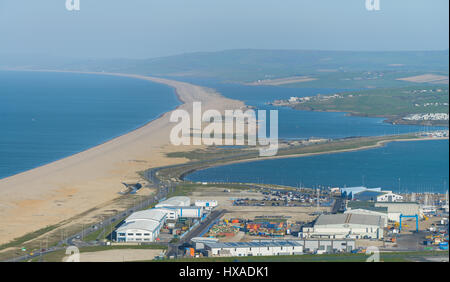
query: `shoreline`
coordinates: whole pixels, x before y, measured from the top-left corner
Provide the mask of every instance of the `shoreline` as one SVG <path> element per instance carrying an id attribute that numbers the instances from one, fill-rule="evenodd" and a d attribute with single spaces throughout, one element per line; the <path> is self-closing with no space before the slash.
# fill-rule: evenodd
<path id="1" fill-rule="evenodd" d="M 189 163 L 189 159 L 167 157 L 166 153 L 190 151 L 204 146 L 172 146 L 169 141 L 170 123 L 167 119 L 175 109 L 184 109 L 191 113 L 192 109 L 190 104 L 194 101 L 201 101 L 203 110 L 211 108 L 220 110 L 241 108 L 245 106 L 244 102 L 223 97 L 213 89 L 184 82 L 135 74 L 100 72 L 44 70 L 11 70 L 13 71 L 52 72 L 115 76 L 139 79 L 163 84 L 172 88 L 177 98 L 181 103 L 176 108 L 161 114 L 143 125 L 130 131 L 87 149 L 69 156 L 5 178 L 0 179 L 0 224 L 8 226 L 8 230 L 0 230 L 0 244 L 9 242 L 23 235 L 50 225 L 56 224 L 97 206 L 110 200 L 119 198 L 118 192 L 122 189 L 122 182 L 135 181 L 143 181 L 138 172 L 148 169 L 168 165 Z M 217 165 L 220 166 L 235 163 L 310 156 L 324 154 L 331 154 L 370 149 L 382 146 L 390 142 L 435 140 L 439 138 L 414 138 L 416 139 L 385 140 L 379 141 L 373 145 L 356 148 L 323 152 L 273 156 L 269 157 L 233 161 Z"/>
<path id="2" fill-rule="evenodd" d="M 225 166 L 240 163 L 246 163 L 263 161 L 267 160 L 280 159 L 297 158 L 314 156 L 323 155 L 344 153 L 351 152 L 369 150 L 383 147 L 387 144 L 394 142 L 407 142 L 428 141 L 449 140 L 449 137 L 442 137 L 436 138 L 426 137 L 424 138 L 395 139 L 389 140 L 382 140 L 378 141 L 373 145 L 369 145 L 365 146 L 339 150 L 332 150 L 323 152 L 309 153 L 305 153 L 286 155 L 279 155 L 267 157 L 238 160 L 234 160 L 216 165 L 210 165 L 196 169 L 196 168 L 190 170 L 181 174 L 180 179 L 184 181 L 191 181 L 189 180 L 185 180 L 186 176 L 193 173 L 197 171 L 203 170 L 211 168 Z"/>
<path id="3" fill-rule="evenodd" d="M 382 118 L 384 123 L 387 123 L 393 125 L 399 125 L 422 126 L 427 126 L 436 127 L 449 128 L 449 121 L 421 121 L 423 120 L 414 121 L 404 120 L 401 116 L 389 115 L 382 115 L 368 114 L 356 112 L 347 111 L 331 110 L 328 109 L 324 110 L 319 110 L 307 108 L 297 108 L 294 106 L 285 106 L 291 108 L 295 110 L 304 111 L 318 112 L 339 113 L 343 113 L 346 115 L 355 117 L 378 118 Z M 279 107 L 279 105 L 273 105 Z"/>
<path id="4" fill-rule="evenodd" d="M 55 72 L 119 76 L 145 80 L 166 85 L 174 89 L 175 94 L 182 104 L 139 127 L 124 134 L 108 140 L 103 143 L 61 159 L 5 178 L 0 179 L 0 224 L 7 227 L 0 230 L 0 244 L 6 243 L 31 232 L 66 220 L 109 201 L 120 197 L 119 193 L 123 187 L 122 182 L 144 181 L 138 173 L 150 168 L 165 165 L 179 164 L 189 161 L 184 158 L 168 158 L 165 154 L 175 151 L 186 151 L 193 150 L 194 146 L 173 146 L 169 140 L 171 125 L 169 118 L 172 112 L 177 109 L 183 109 L 191 113 L 192 109 L 191 102 L 200 101 L 204 110 L 213 109 L 221 110 L 242 108 L 246 105 L 240 101 L 224 97 L 212 89 L 183 82 L 172 80 L 135 74 L 99 72 L 44 70 L 14 70 L 18 71 Z"/>
<path id="5" fill-rule="evenodd" d="M 52 161 L 46 162 L 43 164 L 2 178 L 0 178 L 0 181 L 32 170 L 49 164 L 63 160 L 67 158 L 84 152 L 94 148 L 102 145 L 114 139 L 119 138 L 132 132 L 140 129 L 146 126 L 150 123 L 164 116 L 169 112 L 164 112 L 151 119 L 140 125 L 136 126 L 136 127 L 121 134 L 119 134 L 104 141 L 95 145 L 89 147 L 89 148 L 76 152 L 65 157 L 60 158 Z M 12 69 L 10 70 L 0 69 L 0 71 L 6 71 L 29 72 L 43 72 L 64 73 L 85 74 L 94 75 L 115 76 L 131 78 L 135 79 L 148 80 L 141 78 L 133 77 L 128 74 L 110 73 L 85 72 L 81 71 L 69 71 L 47 70 L 22 70 Z M 177 109 L 184 104 L 181 96 L 177 93 L 176 88 L 170 85 L 163 84 L 171 88 L 176 98 L 181 104 L 170 110 L 169 113 Z"/>

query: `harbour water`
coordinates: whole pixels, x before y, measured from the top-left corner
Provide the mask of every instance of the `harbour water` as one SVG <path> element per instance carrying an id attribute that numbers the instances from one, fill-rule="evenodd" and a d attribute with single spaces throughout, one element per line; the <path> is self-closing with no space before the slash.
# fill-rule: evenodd
<path id="1" fill-rule="evenodd" d="M 252 182 L 311 187 L 337 187 L 363 185 L 398 191 L 422 192 L 443 191 L 448 188 L 448 140 L 443 141 L 405 142 L 390 143 L 386 147 L 356 152 L 323 155 L 310 157 L 260 161 L 256 162 L 235 164 L 198 171 L 186 176 L 187 180 L 207 182 L 215 181 L 222 182 Z M 338 138 L 364 136 L 378 136 L 443 129 L 439 127 L 428 127 L 409 125 L 395 125 L 383 122 L 384 118 L 373 118 L 350 116 L 345 113 L 300 111 L 285 107 L 274 107 L 267 104 L 277 99 L 287 99 L 292 96 L 301 97 L 319 94 L 330 94 L 345 91 L 341 89 L 328 89 L 298 88 L 263 86 L 248 86 L 232 84 L 204 83 L 196 82 L 216 89 L 225 96 L 245 101 L 247 105 L 266 110 L 275 109 L 279 111 L 279 138 L 286 139 L 319 137 L 323 138 Z"/>
<path id="2" fill-rule="evenodd" d="M 286 185 L 297 187 L 347 187 L 364 185 L 370 187 L 377 187 L 398 192 L 439 192 L 444 193 L 448 189 L 449 153 L 449 140 L 434 140 L 427 141 L 392 142 L 383 147 L 359 151 L 337 153 L 295 158 L 276 159 L 233 164 L 200 170 L 188 175 L 185 179 L 190 181 L 213 182 L 229 182 L 260 183 Z"/>

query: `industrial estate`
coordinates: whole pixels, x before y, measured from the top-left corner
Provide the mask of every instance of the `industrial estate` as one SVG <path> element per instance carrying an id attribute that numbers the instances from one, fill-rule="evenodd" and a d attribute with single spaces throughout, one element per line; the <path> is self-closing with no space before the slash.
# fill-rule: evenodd
<path id="1" fill-rule="evenodd" d="M 82 1 L 56 1 L 6 1 L 0 0 L 0 209 L 0 262 L 431 262 L 448 262 L 449 220 L 449 96 L 448 1 L 385 1 L 372 0 L 362 1 L 292 1 L 282 5 L 276 1 L 144 1 Z"/>
<path id="2" fill-rule="evenodd" d="M 448 212 L 448 194 L 426 193 L 399 194 L 379 188 L 354 187 L 310 189 L 262 184 L 173 183 L 168 187 L 161 184 L 159 197 L 154 195 L 152 204 L 148 199 L 123 213 L 106 219 L 101 223 L 84 229 L 75 235 L 66 237 L 61 243 L 77 246 L 88 254 L 97 254 L 105 261 L 114 260 L 101 255 L 109 250 L 123 251 L 130 249 L 137 253 L 143 250 L 148 252 L 144 257 L 130 255 L 130 260 L 209 260 L 216 261 L 246 257 L 271 261 L 287 257 L 294 261 L 323 260 L 344 258 L 357 261 L 364 259 L 375 250 L 388 257 L 394 255 L 399 259 L 425 261 L 448 260 Z M 67 260 L 64 245 L 34 251 L 16 259 L 44 261 Z M 191 191 L 187 194 L 175 196 L 181 189 Z M 134 195 L 145 188 L 131 190 Z"/>
<path id="3" fill-rule="evenodd" d="M 401 195 L 375 188 L 358 187 L 338 188 L 322 191 L 302 191 L 265 188 L 255 188 L 248 190 L 226 189 L 222 191 L 212 188 L 205 190 L 191 198 L 184 196 L 173 197 L 160 202 L 153 208 L 136 212 L 125 219 L 123 224 L 116 230 L 112 242 L 144 243 L 148 241 L 168 242 L 181 239 L 184 243 L 167 255 L 171 258 L 266 256 L 317 254 L 362 253 L 372 246 L 386 252 L 413 250 L 448 251 L 448 194 L 444 196 L 432 194 L 414 195 Z M 202 224 L 210 217 L 215 217 L 207 224 Z M 214 216 L 219 210 L 221 216 Z M 188 235 L 195 232 L 195 237 Z M 211 196 L 206 200 L 205 195 Z"/>

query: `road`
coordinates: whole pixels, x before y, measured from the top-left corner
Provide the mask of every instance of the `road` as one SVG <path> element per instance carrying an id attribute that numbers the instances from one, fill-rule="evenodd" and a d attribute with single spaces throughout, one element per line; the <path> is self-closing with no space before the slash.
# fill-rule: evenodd
<path id="1" fill-rule="evenodd" d="M 332 214 L 336 214 L 336 213 L 345 211 L 345 201 L 344 199 L 340 197 L 341 198 L 336 198 L 334 204 L 332 208 Z"/>
<path id="2" fill-rule="evenodd" d="M 226 210 L 222 209 L 218 210 L 214 210 L 207 218 L 207 219 L 200 223 L 197 227 L 190 231 L 187 235 L 180 239 L 180 241 L 174 244 L 169 244 L 169 247 L 167 251 L 167 256 L 170 257 L 177 257 L 179 253 L 180 249 L 179 248 L 186 243 L 188 243 L 192 238 L 197 237 L 201 234 L 213 223 L 218 219 L 220 219 L 226 212 Z"/>
<path id="3" fill-rule="evenodd" d="M 174 185 L 169 187 L 160 181 L 156 176 L 157 169 L 151 169 L 146 172 L 146 176 L 148 176 L 148 180 L 153 183 L 158 190 L 157 194 L 131 207 L 126 210 L 111 216 L 105 218 L 101 221 L 85 229 L 62 240 L 55 246 L 49 248 L 34 252 L 33 255 L 26 254 L 22 256 L 12 258 L 4 261 L 7 262 L 16 262 L 25 261 L 56 251 L 64 249 L 64 245 L 80 247 L 100 245 L 103 243 L 97 242 L 86 242 L 81 239 L 95 231 L 96 231 L 100 228 L 103 228 L 116 222 L 121 218 L 128 216 L 134 212 L 143 209 L 164 198 L 175 189 Z"/>

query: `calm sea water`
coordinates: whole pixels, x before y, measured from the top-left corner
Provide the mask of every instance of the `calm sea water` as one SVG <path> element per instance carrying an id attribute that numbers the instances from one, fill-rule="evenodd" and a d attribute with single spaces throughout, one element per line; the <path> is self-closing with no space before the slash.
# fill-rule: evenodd
<path id="1" fill-rule="evenodd" d="M 179 103 L 172 89 L 164 85 L 131 78 L 81 74 L 24 72 L 10 72 L 0 71 L 0 178 L 12 175 L 62 158 L 84 150 L 135 129 L 156 118 L 161 114 L 175 108 Z"/>
<path id="2" fill-rule="evenodd" d="M 297 158 L 279 159 L 234 164 L 197 171 L 187 176 L 186 179 L 191 181 L 265 183 L 309 187 L 337 187 L 365 185 L 371 187 L 378 187 L 399 192 L 444 192 L 448 189 L 449 167 L 449 140 L 435 140 L 433 141 L 398 142 L 388 144 L 384 147 L 368 150 Z"/>

